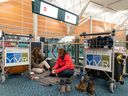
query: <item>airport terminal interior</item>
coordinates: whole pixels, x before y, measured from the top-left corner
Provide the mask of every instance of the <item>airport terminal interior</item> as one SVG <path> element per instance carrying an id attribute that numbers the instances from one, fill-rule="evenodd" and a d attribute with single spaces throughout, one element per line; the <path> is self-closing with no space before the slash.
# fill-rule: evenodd
<path id="1" fill-rule="evenodd" d="M 0 96 L 128 96 L 128 32 L 128 0 L 0 0 Z"/>

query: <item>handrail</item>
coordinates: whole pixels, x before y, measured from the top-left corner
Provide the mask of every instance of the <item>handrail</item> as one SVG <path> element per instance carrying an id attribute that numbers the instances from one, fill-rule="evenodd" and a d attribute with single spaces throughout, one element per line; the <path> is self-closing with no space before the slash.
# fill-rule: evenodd
<path id="1" fill-rule="evenodd" d="M 86 32 L 83 33 L 79 35 L 82 36 L 88 36 L 101 35 L 107 35 L 111 34 L 111 32 L 99 33 L 86 34 Z"/>

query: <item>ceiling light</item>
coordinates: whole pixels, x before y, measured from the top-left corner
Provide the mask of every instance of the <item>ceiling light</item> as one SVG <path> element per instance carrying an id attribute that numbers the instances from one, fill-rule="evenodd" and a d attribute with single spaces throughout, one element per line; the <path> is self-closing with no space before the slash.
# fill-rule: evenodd
<path id="1" fill-rule="evenodd" d="M 67 43 L 72 42 L 75 38 L 75 36 L 66 36 L 62 38 L 57 42 L 62 43 Z"/>
<path id="2" fill-rule="evenodd" d="M 10 0 L 0 0 L 0 3 L 5 2 Z"/>

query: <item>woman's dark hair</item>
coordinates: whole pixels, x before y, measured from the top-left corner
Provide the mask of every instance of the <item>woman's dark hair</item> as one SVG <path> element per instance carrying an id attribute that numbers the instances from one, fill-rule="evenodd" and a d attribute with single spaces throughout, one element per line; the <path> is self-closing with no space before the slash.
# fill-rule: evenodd
<path id="1" fill-rule="evenodd" d="M 40 52 L 41 49 L 37 47 L 33 49 L 31 54 L 36 58 L 39 58 L 40 56 L 39 52 Z"/>
<path id="2" fill-rule="evenodd" d="M 63 48 L 60 48 L 58 51 L 60 55 L 61 53 L 63 57 L 67 54 L 66 50 Z"/>

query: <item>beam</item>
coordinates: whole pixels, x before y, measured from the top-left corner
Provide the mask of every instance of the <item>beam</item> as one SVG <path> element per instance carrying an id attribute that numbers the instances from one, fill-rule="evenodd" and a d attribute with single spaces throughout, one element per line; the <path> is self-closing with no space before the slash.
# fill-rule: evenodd
<path id="1" fill-rule="evenodd" d="M 90 32 L 92 35 L 92 16 L 90 16 Z"/>
<path id="2" fill-rule="evenodd" d="M 79 15 L 79 18 L 82 17 L 83 14 L 88 6 L 90 2 L 90 0 L 88 0 L 87 4 L 85 4 L 81 11 Z"/>
<path id="3" fill-rule="evenodd" d="M 67 34 L 72 34 L 74 32 L 75 28 L 75 26 L 70 24 L 67 24 Z M 90 0 L 88 0 L 88 1 L 84 6 L 81 11 L 79 15 L 79 18 L 81 18 L 89 4 Z"/>
<path id="4" fill-rule="evenodd" d="M 33 28 L 34 40 L 37 41 L 38 41 L 38 37 L 37 39 L 38 35 L 38 15 L 33 13 Z"/>
<path id="5" fill-rule="evenodd" d="M 106 8 L 119 13 L 125 16 L 127 16 L 127 15 L 120 12 L 119 11 L 109 7 L 103 5 L 96 2 L 90 0 L 90 2 L 91 2 L 98 5 Z"/>
<path id="6" fill-rule="evenodd" d="M 78 26 L 79 26 L 83 24 L 89 20 L 91 18 L 87 17 L 89 18 L 84 18 L 81 23 L 80 21 L 79 24 Z"/>
<path id="7" fill-rule="evenodd" d="M 106 6 L 110 6 L 122 0 L 118 0 L 116 1 L 111 3 Z"/>
<path id="8" fill-rule="evenodd" d="M 116 25 L 115 30 L 117 31 L 121 30 L 120 29 L 125 23 L 128 19 L 128 17 L 124 18 L 124 19 L 120 24 Z"/>
<path id="9" fill-rule="evenodd" d="M 80 4 L 85 2 L 85 0 L 83 0 L 83 1 L 76 4 L 66 9 L 69 10 L 76 7 L 80 5 Z"/>
<path id="10" fill-rule="evenodd" d="M 106 6 L 110 6 L 114 4 L 119 2 L 120 1 L 122 0 L 118 0 L 116 1 L 111 3 Z"/>

